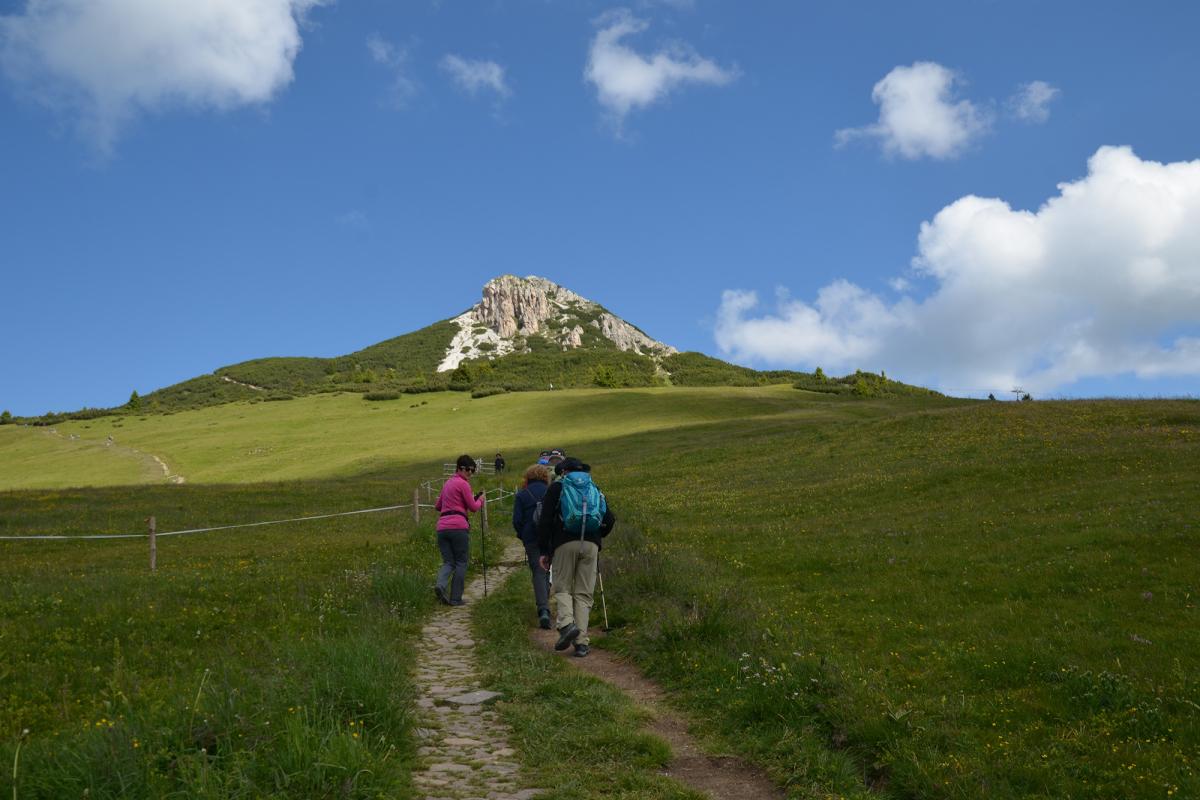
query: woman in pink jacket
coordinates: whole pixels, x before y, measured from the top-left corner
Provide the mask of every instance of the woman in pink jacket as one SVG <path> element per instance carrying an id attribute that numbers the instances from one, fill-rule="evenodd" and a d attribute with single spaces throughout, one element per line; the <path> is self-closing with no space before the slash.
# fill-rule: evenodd
<path id="1" fill-rule="evenodd" d="M 448 479 L 442 489 L 435 506 L 440 515 L 437 525 L 437 542 L 443 561 L 433 590 L 440 601 L 448 605 L 464 605 L 462 597 L 469 554 L 469 513 L 477 511 L 482 507 L 483 492 L 473 494 L 469 479 L 476 471 L 476 463 L 469 455 L 462 455 L 457 460 L 455 474 Z M 454 577 L 447 595 L 447 585 L 452 573 Z"/>

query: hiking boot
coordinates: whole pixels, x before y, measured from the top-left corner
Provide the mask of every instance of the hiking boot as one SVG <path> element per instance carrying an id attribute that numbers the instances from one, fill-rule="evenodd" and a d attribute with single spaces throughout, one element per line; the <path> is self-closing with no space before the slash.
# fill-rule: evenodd
<path id="1" fill-rule="evenodd" d="M 446 593 L 444 588 L 438 585 L 435 585 L 434 592 L 438 600 L 445 605 L 450 605 L 451 603 Z"/>
<path id="2" fill-rule="evenodd" d="M 560 635 L 554 647 L 555 651 L 564 651 L 580 634 L 580 629 L 573 623 L 569 623 L 560 630 Z"/>
<path id="3" fill-rule="evenodd" d="M 588 656 L 590 649 L 589 644 L 574 644 L 574 657 L 581 658 Z"/>
<path id="4" fill-rule="evenodd" d="M 455 600 L 451 600 L 447 603 L 451 606 L 463 606 L 467 605 L 466 601 L 462 599 Z"/>
<path id="5" fill-rule="evenodd" d="M 551 621 L 550 614 L 548 609 L 542 609 L 539 613 L 539 626 L 541 629 L 548 630 L 551 628 Z"/>

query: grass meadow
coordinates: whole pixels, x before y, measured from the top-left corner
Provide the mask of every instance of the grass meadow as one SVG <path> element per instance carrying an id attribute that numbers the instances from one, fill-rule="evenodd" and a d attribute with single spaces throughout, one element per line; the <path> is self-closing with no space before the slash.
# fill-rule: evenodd
<path id="1" fill-rule="evenodd" d="M 8 425 L 0 427 L 0 485 L 3 489 L 60 488 L 94 485 L 130 485 L 162 482 L 162 470 L 151 457 L 126 446 L 107 446 L 104 436 L 90 436 L 72 440 L 69 434 L 60 434 L 57 428 L 29 428 Z"/>
<path id="2" fill-rule="evenodd" d="M 1195 476 L 1200 469 L 1200 402 L 984 403 L 842 423 L 737 422 L 611 441 L 589 454 L 625 522 L 606 549 L 610 614 L 621 627 L 605 644 L 633 655 L 724 743 L 769 766 L 799 796 L 1002 798 L 1151 798 L 1200 797 L 1200 647 Z"/>
<path id="3" fill-rule="evenodd" d="M 55 437 L 36 427 L 0 426 L 0 488 L 58 488 L 132 483 L 138 474 L 144 483 L 164 482 L 162 471 L 136 472 L 154 454 L 190 483 L 237 483 L 296 480 L 353 475 L 395 465 L 444 461 L 468 446 L 476 455 L 542 450 L 549 440 L 579 442 L 731 418 L 789 413 L 805 407 L 812 413 L 832 405 L 818 396 L 806 403 L 790 386 L 759 387 L 565 391 L 509 394 L 476 399 L 461 391 L 408 395 L 386 402 L 366 402 L 358 394 L 320 394 L 284 402 L 242 402 L 172 414 L 97 418 L 58 424 Z M 79 452 L 79 461 L 64 465 L 72 448 Z M 111 434 L 115 448 L 102 447 Z M 129 453 L 142 454 L 143 461 L 128 458 Z"/>
<path id="4" fill-rule="evenodd" d="M 431 517 L 417 526 L 408 510 L 158 539 L 158 572 L 149 572 L 146 540 L 0 542 L 0 756 L 5 765 L 0 792 L 9 797 L 13 764 L 20 798 L 412 797 L 409 773 L 414 757 L 410 646 L 433 602 L 428 589 L 436 561 Z M 170 486 L 0 493 L 3 532 L 116 533 L 144 530 L 144 516 L 156 513 L 160 531 L 403 503 L 426 470 L 334 480 L 239 486 Z"/>
<path id="5" fill-rule="evenodd" d="M 543 446 L 561 445 L 589 462 L 622 521 L 603 551 L 608 605 L 615 631 L 598 644 L 625 652 L 663 684 L 714 745 L 760 762 L 794 797 L 957 798 L 1200 798 L 1200 629 L 1197 611 L 1196 475 L 1200 469 L 1200 403 L 1185 401 L 970 403 L 933 398 L 863 400 L 770 388 L 531 392 L 469 400 L 462 394 L 421 395 L 384 403 L 329 396 L 59 426 L 164 458 L 188 484 L 54 489 L 56 461 L 26 460 L 48 487 L 0 493 L 0 534 L 139 531 L 153 513 L 161 530 L 385 505 L 409 500 L 413 487 L 456 453 L 504 451 L 514 469 Z M 431 606 L 432 534 L 401 512 L 160 540 L 158 575 L 147 574 L 145 541 L 0 543 L 0 763 L 11 764 L 20 743 L 20 797 L 211 797 L 408 796 L 412 758 L 409 642 Z M 673 797 L 678 790 L 653 777 L 664 751 L 631 731 L 638 712 L 524 644 L 522 626 L 532 623 L 525 572 L 475 613 L 485 672 L 506 694 L 522 760 L 559 797 L 589 797 L 582 785 L 546 772 L 561 762 L 588 771 L 607 796 Z M 544 738 L 553 719 L 575 707 L 588 719 L 570 741 L 596 758 L 579 759 Z M 36 431 L 0 428 L 0 455 L 8 451 Z M 17 472 L 0 456 L 0 485 L 12 486 Z M 634 755 L 627 781 L 617 767 L 621 752 Z"/>

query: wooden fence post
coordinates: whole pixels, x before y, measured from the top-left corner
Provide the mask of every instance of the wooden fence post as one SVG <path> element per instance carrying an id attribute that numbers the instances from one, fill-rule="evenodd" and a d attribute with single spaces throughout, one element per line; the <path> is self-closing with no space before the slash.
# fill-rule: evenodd
<path id="1" fill-rule="evenodd" d="M 413 493 L 413 514 L 414 522 L 419 523 L 420 521 L 420 491 L 418 487 Z"/>
<path id="2" fill-rule="evenodd" d="M 150 568 L 152 572 L 156 571 L 157 550 L 156 545 L 156 518 L 152 516 L 147 519 L 148 525 L 149 547 L 149 558 Z"/>

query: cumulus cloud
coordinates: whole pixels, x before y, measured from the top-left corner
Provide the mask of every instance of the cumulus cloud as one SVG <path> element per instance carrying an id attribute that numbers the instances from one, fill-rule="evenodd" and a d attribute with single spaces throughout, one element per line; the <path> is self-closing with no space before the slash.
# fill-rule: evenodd
<path id="1" fill-rule="evenodd" d="M 921 225 L 913 270 L 931 287 L 923 298 L 907 294 L 892 302 L 848 281 L 837 281 L 820 290 L 812 303 L 784 298 L 774 311 L 762 312 L 753 292 L 729 291 L 722 297 L 715 333 L 721 351 L 739 360 L 847 371 L 884 368 L 891 374 L 956 393 L 981 395 L 1020 386 L 1045 394 L 1086 378 L 1131 374 L 1141 377 L 1200 375 L 1200 160 L 1165 164 L 1142 160 L 1128 147 L 1102 147 L 1090 158 L 1086 177 L 1059 186 L 1059 192 L 1035 211 L 1013 209 L 1003 200 L 965 195 Z"/>
<path id="2" fill-rule="evenodd" d="M 403 109 L 418 92 L 420 88 L 416 80 L 411 77 L 408 71 L 409 53 L 407 48 L 390 42 L 377 34 L 371 34 L 367 39 L 366 44 L 368 52 L 373 61 L 387 69 L 391 75 L 391 82 L 388 92 L 387 104 L 398 109 Z"/>
<path id="3" fill-rule="evenodd" d="M 713 61 L 700 56 L 684 43 L 672 43 L 650 56 L 641 55 L 623 42 L 624 38 L 646 31 L 650 23 L 636 17 L 624 8 L 604 15 L 596 20 L 599 29 L 592 41 L 584 78 L 595 86 L 599 102 L 612 116 L 618 128 L 631 111 L 649 106 L 661 100 L 678 87 L 688 84 L 725 86 L 737 77 L 736 69 L 722 67 Z"/>
<path id="4" fill-rule="evenodd" d="M 1007 106 L 1011 114 L 1019 120 L 1032 123 L 1044 123 L 1049 119 L 1050 113 L 1049 105 L 1060 93 L 1059 89 L 1041 80 L 1035 80 L 1020 86 L 1017 91 L 1008 101 Z"/>
<path id="5" fill-rule="evenodd" d="M 111 148 L 122 127 L 140 113 L 174 107 L 225 109 L 266 103 L 293 80 L 293 63 L 302 45 L 300 26 L 306 12 L 323 0 L 206 0 L 202 2 L 165 2 L 161 0 L 28 0 L 24 13 L 0 17 L 0 67 L 19 90 L 41 102 L 74 116 L 103 152 Z"/>
<path id="6" fill-rule="evenodd" d="M 880 110 L 878 121 L 870 125 L 839 130 L 835 135 L 836 143 L 841 146 L 857 139 L 878 140 L 885 153 L 911 159 L 926 157 L 948 159 L 958 157 L 977 139 L 989 129 L 990 116 L 967 99 L 956 100 L 955 89 L 962 81 L 956 73 L 939 64 L 931 62 L 917 62 L 909 66 L 897 66 L 874 85 L 871 98 Z"/>
<path id="7" fill-rule="evenodd" d="M 493 92 L 498 98 L 507 98 L 512 92 L 506 81 L 504 67 L 494 61 L 465 59 L 455 54 L 446 54 L 440 64 L 441 68 L 448 73 L 456 84 L 469 94 L 475 95 L 483 91 Z"/>

